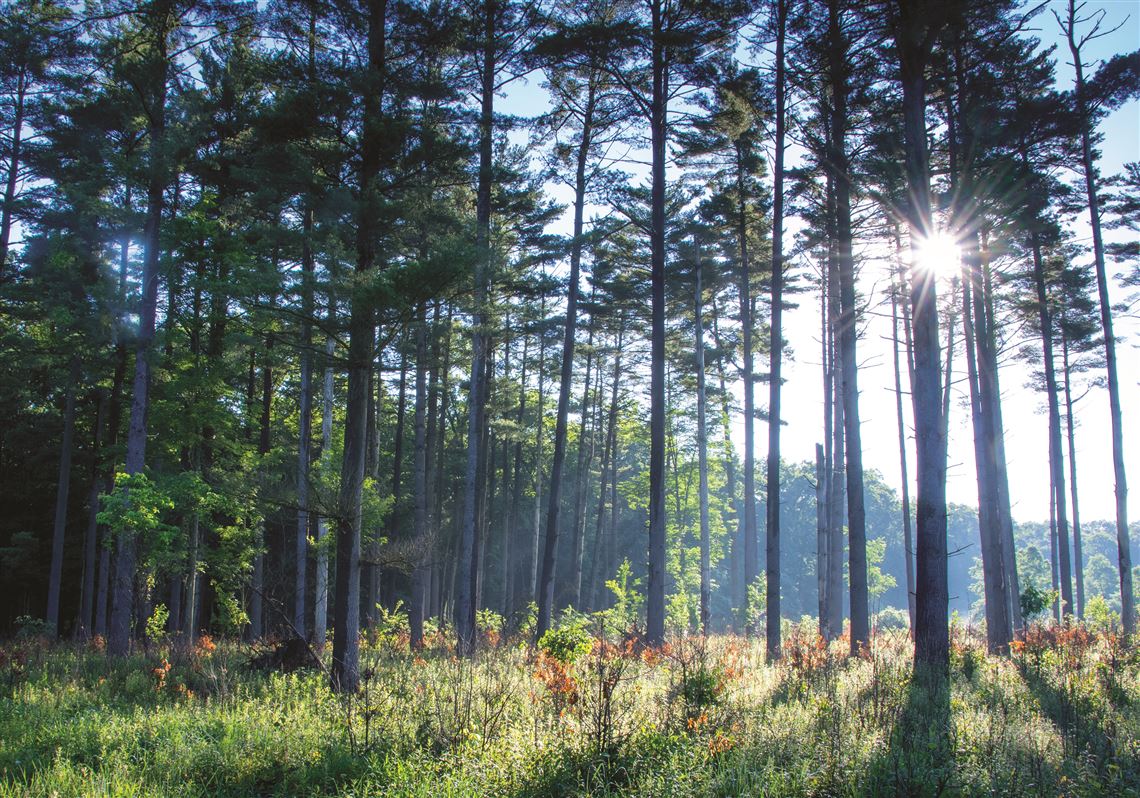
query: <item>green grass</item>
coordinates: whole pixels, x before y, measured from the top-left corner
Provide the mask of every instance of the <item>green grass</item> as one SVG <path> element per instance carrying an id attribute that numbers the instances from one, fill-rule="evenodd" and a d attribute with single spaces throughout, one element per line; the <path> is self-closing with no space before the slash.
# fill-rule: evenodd
<path id="1" fill-rule="evenodd" d="M 1010 659 L 986 657 L 979 641 L 958 635 L 948 691 L 924 689 L 912 677 L 906 638 L 880 637 L 868 659 L 844 659 L 813 644 L 808 633 L 790 638 L 784 663 L 769 667 L 756 644 L 738 638 L 679 639 L 663 651 L 641 652 L 628 645 L 599 645 L 570 665 L 508 645 L 484 652 L 473 662 L 454 660 L 442 644 L 413 657 L 387 645 L 365 647 L 365 690 L 349 700 L 334 696 L 321 672 L 265 673 L 249 669 L 250 649 L 226 642 L 212 651 L 176 652 L 163 648 L 114 662 L 93 649 L 15 640 L 0 648 L 0 796 L 445 796 L 1029 795 L 1140 795 L 1140 657 L 1108 639 L 1063 632 L 1034 636 Z"/>

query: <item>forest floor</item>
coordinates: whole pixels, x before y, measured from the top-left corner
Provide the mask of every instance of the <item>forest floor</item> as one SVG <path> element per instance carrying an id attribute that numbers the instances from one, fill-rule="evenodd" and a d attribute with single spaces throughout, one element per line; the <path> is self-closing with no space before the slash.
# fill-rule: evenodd
<path id="1" fill-rule="evenodd" d="M 761 645 L 737 637 L 681 638 L 660 649 L 643 649 L 630 641 L 593 639 L 580 628 L 552 636 L 540 652 L 494 639 L 473 662 L 452 657 L 441 635 L 414 657 L 400 634 L 369 641 L 363 652 L 363 691 L 350 699 L 334 695 L 317 667 L 286 673 L 249 664 L 260 648 L 203 639 L 191 651 L 160 644 L 124 660 L 108 660 L 95 645 L 52 644 L 33 637 L 0 644 L 0 796 L 558 796 L 961 795 L 1140 796 L 1140 656 L 1110 635 L 1092 635 L 1082 627 L 1034 630 L 1008 659 L 986 656 L 982 640 L 956 630 L 949 690 L 926 690 L 911 673 L 909 643 L 903 633 L 879 635 L 867 657 L 841 658 L 841 641 L 828 650 L 810 633 L 791 626 L 781 664 L 765 665 Z"/>

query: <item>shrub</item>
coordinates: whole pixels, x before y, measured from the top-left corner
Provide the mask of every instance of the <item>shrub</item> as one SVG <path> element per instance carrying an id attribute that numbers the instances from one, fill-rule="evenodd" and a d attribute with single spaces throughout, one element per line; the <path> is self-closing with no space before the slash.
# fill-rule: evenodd
<path id="1" fill-rule="evenodd" d="M 547 657 L 564 665 L 571 665 L 578 659 L 590 651 L 592 646 L 592 637 L 583 622 L 565 624 L 546 631 L 538 643 L 539 650 Z"/>

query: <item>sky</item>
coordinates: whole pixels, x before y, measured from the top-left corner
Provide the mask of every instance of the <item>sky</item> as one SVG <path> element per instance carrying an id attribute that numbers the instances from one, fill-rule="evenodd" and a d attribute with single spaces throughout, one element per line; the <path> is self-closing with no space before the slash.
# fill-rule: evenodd
<path id="1" fill-rule="evenodd" d="M 1027 387 L 1030 369 L 1009 352 L 1003 357 L 1000 372 L 1005 439 L 1013 517 L 1022 522 L 1049 520 L 1048 419 L 1044 396 Z M 871 273 L 882 266 L 867 262 L 861 287 L 876 313 L 868 316 L 858 351 L 864 468 L 877 470 L 896 491 L 901 486 L 890 335 L 889 305 L 880 307 L 886 282 Z M 815 444 L 822 441 L 823 403 L 819 348 L 820 326 L 818 299 L 813 292 L 800 296 L 798 307 L 784 313 L 785 337 L 794 354 L 784 364 L 782 455 L 786 461 L 814 461 Z M 1081 521 L 1114 518 L 1114 484 L 1107 390 L 1092 388 L 1076 406 L 1076 453 Z M 1140 439 L 1140 315 L 1115 317 L 1127 471 L 1134 485 L 1128 500 L 1130 520 L 1140 520 L 1140 447 L 1127 444 Z M 956 351 L 949 428 L 947 500 L 973 506 L 978 504 L 972 433 L 964 373 L 964 352 Z M 1099 166 L 1104 177 L 1120 172 L 1125 162 L 1140 160 L 1140 103 L 1134 101 L 1120 108 L 1100 125 L 1105 137 Z M 1105 29 L 1121 24 L 1119 30 L 1089 46 L 1086 61 L 1140 49 L 1140 0 L 1111 0 L 1088 4 L 1088 10 L 1105 9 Z M 1051 11 L 1066 12 L 1064 0 L 1050 0 L 1046 12 L 1035 18 L 1035 34 L 1045 46 L 1057 43 L 1057 81 L 1063 89 L 1072 85 L 1073 69 L 1065 62 L 1069 53 Z M 546 101 L 537 76 L 526 83 L 514 83 L 501 107 L 505 111 L 529 116 L 545 109 Z M 1074 223 L 1072 229 L 1078 241 L 1091 242 L 1087 221 Z M 757 431 L 757 458 L 765 456 L 767 432 L 761 424 Z M 1113 280 L 1109 291 L 1114 304 L 1124 300 L 1128 292 Z M 568 205 L 571 197 L 565 187 L 550 186 L 551 194 Z M 913 440 L 910 436 L 909 479 L 913 496 L 915 478 Z M 738 453 L 743 447 L 742 422 L 732 431 Z M 555 227 L 556 232 L 569 233 L 569 211 Z M 766 406 L 766 390 L 758 391 L 758 403 Z M 1091 250 L 1081 261 L 1092 267 Z"/>

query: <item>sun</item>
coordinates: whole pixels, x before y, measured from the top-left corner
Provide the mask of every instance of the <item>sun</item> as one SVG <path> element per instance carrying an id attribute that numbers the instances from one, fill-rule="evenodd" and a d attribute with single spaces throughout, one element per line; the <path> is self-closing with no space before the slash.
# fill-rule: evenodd
<path id="1" fill-rule="evenodd" d="M 931 273 L 938 279 L 949 279 L 958 275 L 961 267 L 961 254 L 960 249 L 954 237 L 943 231 L 937 231 L 930 236 L 920 241 L 915 249 L 915 268 Z"/>

